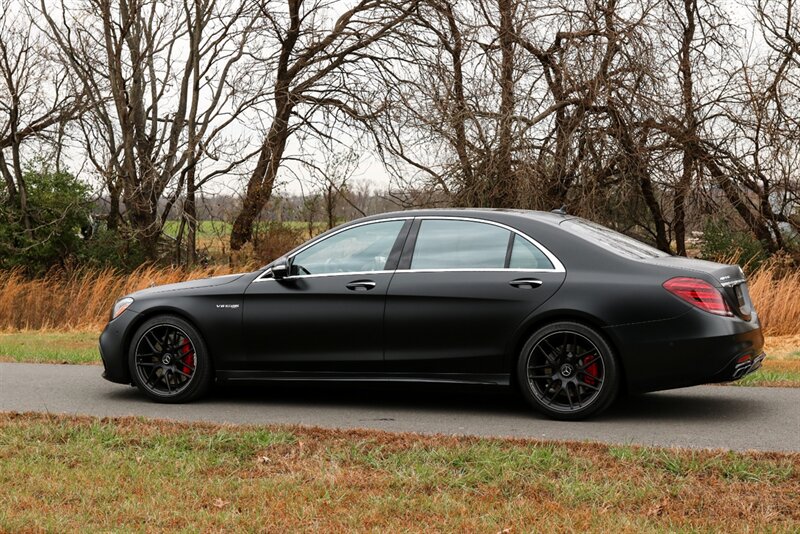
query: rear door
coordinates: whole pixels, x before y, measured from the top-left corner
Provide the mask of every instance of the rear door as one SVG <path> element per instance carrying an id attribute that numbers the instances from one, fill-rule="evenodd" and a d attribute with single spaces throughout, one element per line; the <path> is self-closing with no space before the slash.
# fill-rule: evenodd
<path id="1" fill-rule="evenodd" d="M 558 260 L 532 239 L 498 223 L 473 219 L 432 217 L 416 219 L 406 243 L 400 265 L 391 282 L 387 296 L 385 320 L 387 369 L 393 373 L 430 374 L 446 373 L 456 380 L 458 374 L 505 374 L 504 358 L 512 337 L 522 322 L 558 290 L 565 278 L 565 270 Z"/>

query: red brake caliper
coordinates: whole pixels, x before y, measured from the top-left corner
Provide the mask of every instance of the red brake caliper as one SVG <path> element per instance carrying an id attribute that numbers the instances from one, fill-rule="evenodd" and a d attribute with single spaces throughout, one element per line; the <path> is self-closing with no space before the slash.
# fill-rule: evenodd
<path id="1" fill-rule="evenodd" d="M 184 356 L 180 359 L 186 364 L 193 365 L 191 359 L 193 356 L 190 346 L 189 340 L 186 338 L 182 338 L 182 344 L 179 350 Z M 190 374 L 191 369 L 185 366 L 181 369 L 185 374 Z"/>
<path id="2" fill-rule="evenodd" d="M 596 362 L 590 364 L 586 369 L 586 373 L 583 380 L 587 384 L 591 386 L 595 385 L 595 379 L 599 377 L 599 368 Z M 588 362 L 595 358 L 595 355 L 590 355 L 581 360 L 584 365 Z"/>

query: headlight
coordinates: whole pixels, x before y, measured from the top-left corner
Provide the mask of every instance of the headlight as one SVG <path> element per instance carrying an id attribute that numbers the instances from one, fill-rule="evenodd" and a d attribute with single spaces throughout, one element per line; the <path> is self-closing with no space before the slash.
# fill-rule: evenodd
<path id="1" fill-rule="evenodd" d="M 112 320 L 116 318 L 124 312 L 134 301 L 134 298 L 126 297 L 118 300 L 115 304 L 113 308 L 111 318 Z"/>

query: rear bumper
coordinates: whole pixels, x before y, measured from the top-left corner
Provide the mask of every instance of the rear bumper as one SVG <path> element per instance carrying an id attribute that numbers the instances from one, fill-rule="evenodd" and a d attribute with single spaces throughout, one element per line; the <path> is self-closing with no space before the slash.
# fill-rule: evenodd
<path id="1" fill-rule="evenodd" d="M 609 327 L 606 331 L 619 350 L 629 391 L 642 392 L 676 388 L 707 383 L 734 381 L 758 369 L 764 359 L 763 346 L 765 341 L 755 312 L 748 322 L 740 318 L 719 317 L 700 310 L 691 310 L 685 314 L 668 320 Z"/>
<path id="2" fill-rule="evenodd" d="M 104 368 L 102 377 L 112 382 L 127 384 L 131 383 L 126 354 L 126 337 L 129 327 L 135 320 L 138 313 L 128 310 L 115 319 L 109 322 L 101 334 L 99 341 L 100 352 Z"/>

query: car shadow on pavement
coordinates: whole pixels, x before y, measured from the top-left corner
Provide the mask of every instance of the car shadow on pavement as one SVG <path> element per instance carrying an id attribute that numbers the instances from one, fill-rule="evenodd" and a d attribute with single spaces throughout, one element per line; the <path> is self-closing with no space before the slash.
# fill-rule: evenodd
<path id="1" fill-rule="evenodd" d="M 440 384 L 379 383 L 290 383 L 269 382 L 265 383 L 236 383 L 217 386 L 205 402 L 228 405 L 275 405 L 327 409 L 381 409 L 401 411 L 446 412 L 478 415 L 483 414 L 514 417 L 527 416 L 537 419 L 545 418 L 527 405 L 520 394 L 508 387 Z M 690 388 L 645 394 L 621 396 L 606 412 L 589 421 L 656 421 L 717 422 L 722 419 L 740 422 L 761 416 L 768 407 L 745 395 L 737 396 L 739 388 L 715 387 L 702 389 Z"/>

